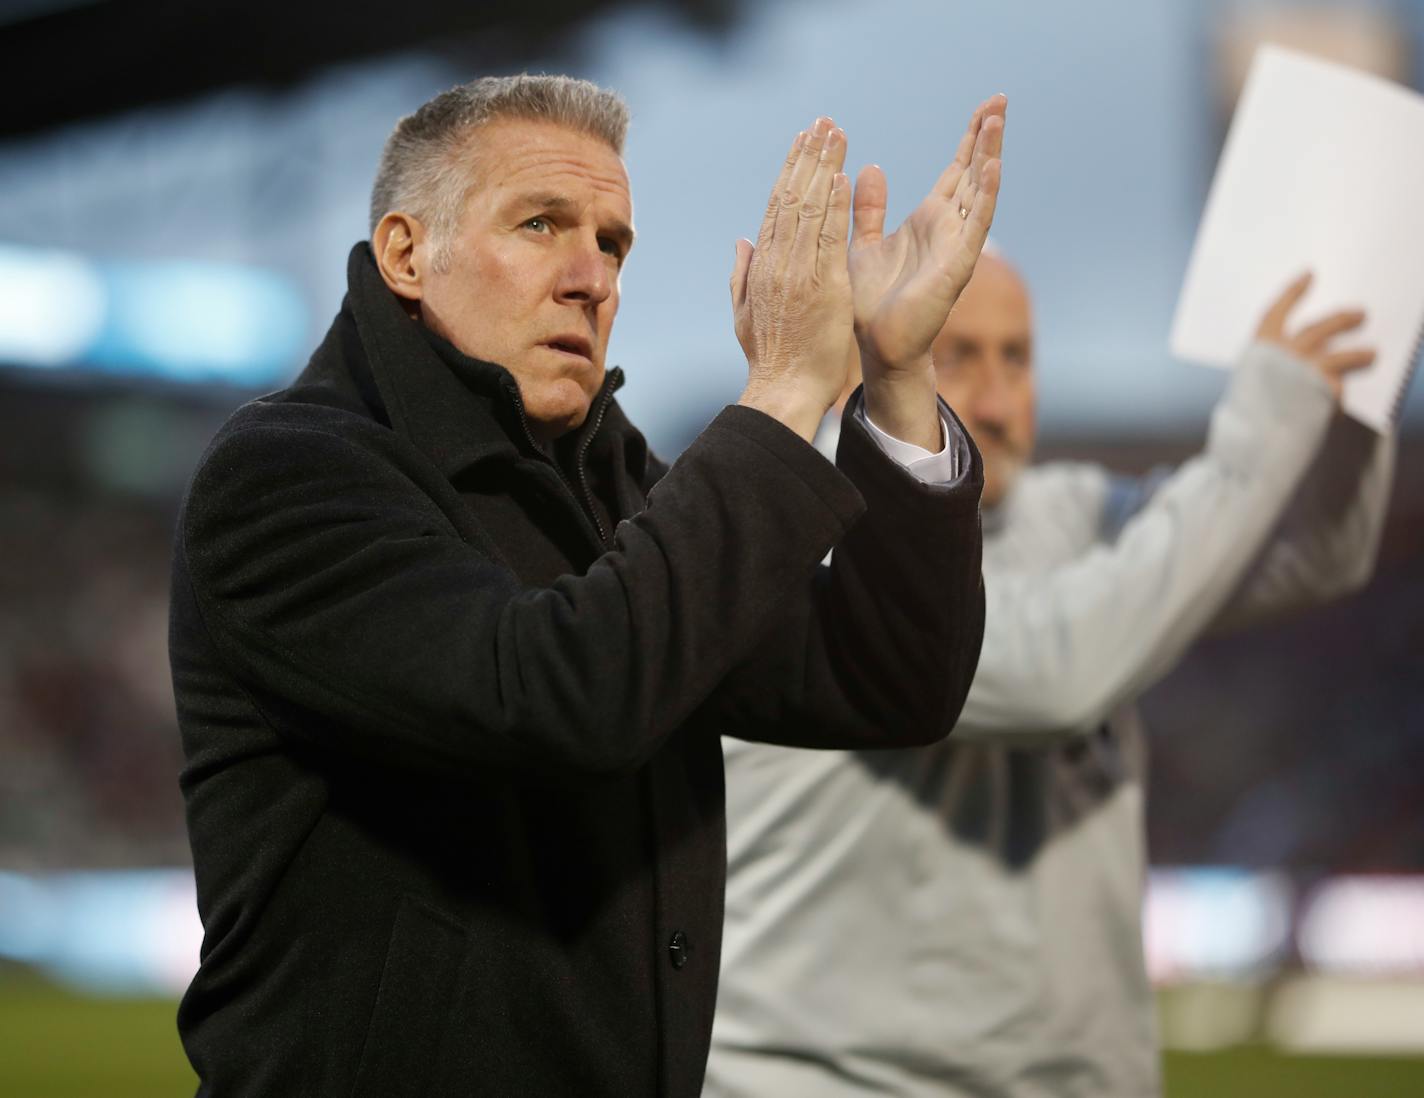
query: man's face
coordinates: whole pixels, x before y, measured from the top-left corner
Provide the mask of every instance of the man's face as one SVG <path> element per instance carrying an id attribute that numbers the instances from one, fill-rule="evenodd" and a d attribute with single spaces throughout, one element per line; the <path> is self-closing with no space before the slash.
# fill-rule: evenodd
<path id="1" fill-rule="evenodd" d="M 1026 287 L 1010 265 L 994 256 L 983 256 L 932 346 L 940 393 L 961 418 L 981 451 L 985 467 L 984 505 L 992 507 L 1002 502 L 1032 452 L 1035 432 L 1035 390 L 1032 363 L 1032 311 Z"/>
<path id="2" fill-rule="evenodd" d="M 540 438 L 553 439 L 581 425 L 603 381 L 607 346 L 619 300 L 619 272 L 633 239 L 631 194 L 621 157 L 599 139 L 550 123 L 502 119 L 479 128 L 474 136 L 476 182 L 450 247 L 447 269 L 436 272 L 427 262 L 421 276 L 420 313 L 425 323 L 468 355 L 505 366 L 517 380 L 531 430 Z"/>

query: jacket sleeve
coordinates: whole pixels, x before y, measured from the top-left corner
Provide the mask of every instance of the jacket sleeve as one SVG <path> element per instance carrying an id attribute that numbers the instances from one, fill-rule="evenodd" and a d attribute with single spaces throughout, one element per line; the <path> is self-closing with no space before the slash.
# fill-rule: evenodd
<path id="1" fill-rule="evenodd" d="M 281 734 L 396 766 L 442 769 L 499 765 L 531 770 L 596 774 L 636 769 L 762 642 L 788 601 L 807 600 L 818 564 L 865 507 L 852 483 L 785 427 L 756 411 L 732 406 L 721 413 L 652 491 L 646 511 L 616 528 L 615 545 L 582 575 L 564 576 L 548 588 L 523 589 L 513 574 L 458 537 L 442 510 L 389 459 L 342 431 L 250 424 L 221 439 L 195 475 L 180 528 L 180 547 L 202 619 L 218 651 Z"/>
<path id="2" fill-rule="evenodd" d="M 1242 583 L 1214 623 L 1213 629 L 1228 630 L 1261 622 L 1360 590 L 1373 573 L 1389 502 L 1397 445 L 1395 437 L 1379 434 L 1338 412 L 1332 420 L 1324 443 L 1296 493 L 1284 517 Z"/>
<path id="3" fill-rule="evenodd" d="M 749 662 L 728 677 L 721 699 L 726 732 L 736 737 L 805 747 L 866 749 L 922 745 L 944 738 L 954 726 L 973 678 L 984 633 L 984 590 L 981 574 L 982 543 L 978 509 L 983 477 L 980 456 L 947 406 L 940 409 L 965 439 L 965 463 L 952 484 L 926 483 L 884 453 L 855 412 L 861 403 L 857 394 L 844 412 L 836 463 L 860 491 L 868 506 L 865 516 L 836 547 L 830 566 L 822 569 L 809 594 L 786 597 L 776 623 Z"/>
<path id="4" fill-rule="evenodd" d="M 1111 543 L 1101 543 L 1062 566 L 1041 572 L 989 576 L 987 629 L 979 671 L 968 698 L 956 737 L 1030 746 L 1092 731 L 1114 708 L 1148 688 L 1216 620 L 1268 540 L 1321 445 L 1333 413 L 1330 392 L 1312 369 L 1282 351 L 1256 344 L 1242 357 L 1213 416 L 1205 450 L 1166 479 Z"/>

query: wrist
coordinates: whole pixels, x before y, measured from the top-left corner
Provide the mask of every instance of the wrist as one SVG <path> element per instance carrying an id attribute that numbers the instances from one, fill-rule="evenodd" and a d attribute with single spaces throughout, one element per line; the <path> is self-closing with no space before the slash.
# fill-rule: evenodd
<path id="1" fill-rule="evenodd" d="M 921 361 L 911 366 L 887 369 L 867 357 L 863 361 L 864 406 L 866 415 L 880 430 L 893 437 L 935 453 L 941 449 L 943 441 L 934 367 L 926 354 Z"/>
<path id="2" fill-rule="evenodd" d="M 763 380 L 751 379 L 737 401 L 738 405 L 753 408 L 772 417 L 809 442 L 813 439 L 827 410 L 833 402 L 834 396 L 828 397 L 803 383 L 787 379 Z"/>

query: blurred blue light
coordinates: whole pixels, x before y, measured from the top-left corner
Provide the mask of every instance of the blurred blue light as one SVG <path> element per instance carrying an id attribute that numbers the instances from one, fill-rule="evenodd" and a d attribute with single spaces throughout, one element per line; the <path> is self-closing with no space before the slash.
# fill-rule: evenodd
<path id="1" fill-rule="evenodd" d="M 0 361 L 20 367 L 65 367 L 132 376 L 152 376 L 184 382 L 216 382 L 257 388 L 284 382 L 300 363 L 308 330 L 306 306 L 294 282 L 273 272 L 244 266 L 193 261 L 105 262 L 56 251 L 0 245 Z"/>
<path id="2" fill-rule="evenodd" d="M 35 965 L 55 978 L 87 992 L 105 994 L 179 994 L 197 968 L 201 938 L 192 873 L 182 868 L 58 873 L 32 876 L 0 871 L 0 957 Z"/>
<path id="3" fill-rule="evenodd" d="M 51 941 L 52 898 L 47 890 L 35 880 L 11 872 L 0 872 L 0 956 L 29 963 L 44 958 Z"/>
<path id="4" fill-rule="evenodd" d="M 0 361 L 43 368 L 65 366 L 77 361 L 99 336 L 106 314 L 108 293 L 96 265 L 65 252 L 0 245 Z"/>
<path id="5" fill-rule="evenodd" d="M 1289 945 L 1294 892 L 1284 873 L 1217 866 L 1152 870 L 1145 906 L 1144 934 L 1149 971 L 1155 980 L 1240 978 L 1266 971 L 1278 963 Z"/>

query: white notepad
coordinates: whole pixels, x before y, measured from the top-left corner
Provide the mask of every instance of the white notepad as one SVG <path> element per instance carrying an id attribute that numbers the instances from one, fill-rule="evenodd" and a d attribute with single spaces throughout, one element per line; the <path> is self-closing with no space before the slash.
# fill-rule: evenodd
<path id="1" fill-rule="evenodd" d="M 1205 208 L 1171 330 L 1171 351 L 1182 358 L 1224 368 L 1233 365 L 1253 334 L 1265 309 L 1295 276 L 1309 268 L 1315 282 L 1290 319 L 1297 325 L 1339 308 L 1361 306 L 1368 314 L 1364 327 L 1340 341 L 1342 346 L 1372 345 L 1378 352 L 1375 364 L 1346 378 L 1344 397 L 1345 412 L 1379 432 L 1391 431 L 1424 337 L 1424 96 L 1372 75 L 1270 45 L 1258 51 L 1237 108 Z"/>

